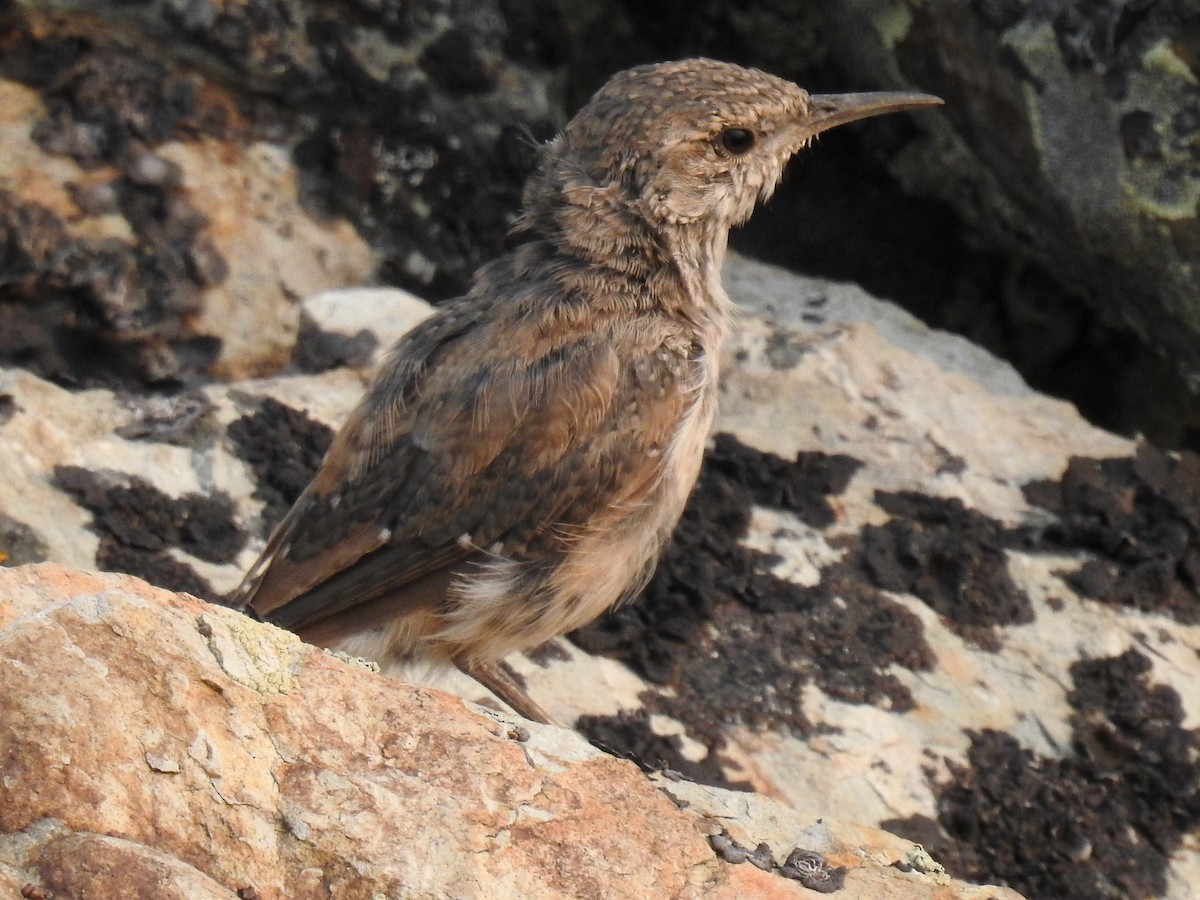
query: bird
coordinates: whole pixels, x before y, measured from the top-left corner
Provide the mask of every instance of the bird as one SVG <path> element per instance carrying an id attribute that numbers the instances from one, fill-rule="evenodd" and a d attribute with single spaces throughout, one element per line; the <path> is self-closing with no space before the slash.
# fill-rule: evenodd
<path id="1" fill-rule="evenodd" d="M 466 294 L 443 305 L 394 344 L 364 396 L 340 426 L 315 476 L 274 531 L 235 594 L 235 605 L 314 644 L 377 661 L 385 672 L 400 674 L 415 665 L 458 667 L 528 720 L 553 721 L 504 668 L 501 660 L 581 627 L 637 595 L 645 587 L 694 487 L 716 410 L 719 357 L 735 310 L 720 281 L 729 233 L 773 194 L 788 160 L 829 129 L 862 118 L 943 103 L 929 94 L 893 92 L 811 94 L 784 78 L 719 60 L 688 59 L 640 66 L 614 74 L 540 152 L 505 254 L 478 269 Z"/>

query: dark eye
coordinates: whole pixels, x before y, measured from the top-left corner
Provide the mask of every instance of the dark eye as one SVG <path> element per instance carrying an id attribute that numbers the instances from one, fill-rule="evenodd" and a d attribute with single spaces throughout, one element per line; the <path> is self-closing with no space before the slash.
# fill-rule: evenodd
<path id="1" fill-rule="evenodd" d="M 720 148 L 733 155 L 740 155 L 746 153 L 754 146 L 756 139 L 754 132 L 748 129 L 736 127 L 723 129 L 718 136 L 717 141 Z"/>

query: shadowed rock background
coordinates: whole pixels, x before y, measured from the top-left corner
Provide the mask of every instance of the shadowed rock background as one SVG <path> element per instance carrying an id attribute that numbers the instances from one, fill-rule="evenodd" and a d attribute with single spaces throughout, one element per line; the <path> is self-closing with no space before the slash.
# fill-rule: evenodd
<path id="1" fill-rule="evenodd" d="M 779 198 L 735 238 L 735 247 L 794 269 L 856 282 L 1010 359 L 1034 386 L 1074 401 L 1094 422 L 1127 433 L 1142 432 L 1164 447 L 1200 446 L 1200 113 L 1200 9 L 1186 0 L 1007 2 L 692 3 L 341 0 L 333 3 L 146 0 L 114 3 L 8 2 L 0 55 L 6 147 L 0 213 L 6 248 L 0 303 L 0 356 L 63 380 L 122 380 L 135 385 L 175 384 L 222 373 L 266 372 L 288 363 L 298 328 L 293 300 L 323 286 L 368 280 L 399 284 L 435 301 L 461 291 L 476 266 L 499 251 L 534 155 L 530 142 L 547 138 L 609 73 L 631 64 L 703 53 L 759 66 L 818 90 L 920 87 L 948 100 L 941 113 L 893 117 L 833 133 L 792 169 Z M 291 227 L 314 252 L 288 259 Z"/>
<path id="2" fill-rule="evenodd" d="M 779 194 L 731 241 L 736 249 L 815 279 L 735 260 L 726 282 L 748 315 L 728 361 L 719 436 L 676 543 L 642 601 L 516 666 L 539 698 L 599 744 L 647 765 L 783 799 L 812 820 L 831 813 L 922 841 L 958 877 L 1012 885 L 1031 897 L 1180 897 L 1199 881 L 1200 461 L 1200 328 L 1200 7 L 1184 1 L 636 3 L 538 0 L 13 2 L 0 3 L 0 552 L 10 565 L 44 561 L 124 572 L 211 600 L 227 592 L 309 476 L 378 353 L 423 310 L 390 291 L 337 292 L 352 285 L 401 286 L 435 303 L 462 290 L 476 266 L 501 251 L 536 150 L 612 71 L 641 62 L 703 54 L 758 66 L 817 90 L 915 88 L 944 96 L 946 108 L 840 128 L 792 164 Z M 961 341 L 839 282 L 859 285 Z"/>

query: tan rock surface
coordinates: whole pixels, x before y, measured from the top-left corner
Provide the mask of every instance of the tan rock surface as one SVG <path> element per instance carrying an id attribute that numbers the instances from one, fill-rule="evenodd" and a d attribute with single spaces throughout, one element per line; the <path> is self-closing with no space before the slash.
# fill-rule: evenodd
<path id="1" fill-rule="evenodd" d="M 916 846 L 873 830 L 816 824 L 806 832 L 794 813 L 772 802 L 670 781 L 671 794 L 689 802 L 683 810 L 631 764 L 599 753 L 571 731 L 512 723 L 447 695 L 397 682 L 338 661 L 277 630 L 188 597 L 161 591 L 129 576 L 92 574 L 46 564 L 0 570 L 0 884 L 50 896 L 212 898 L 399 897 L 802 897 L 812 893 L 779 875 L 719 860 L 703 835 L 719 826 L 748 840 L 769 832 L 783 855 L 793 834 L 850 871 L 841 897 L 1015 897 L 1007 891 L 978 892 L 951 882 L 933 866 L 903 873 L 891 863 L 919 855 Z"/>
<path id="2" fill-rule="evenodd" d="M 1182 785 L 1142 799 L 1131 791 L 1169 771 L 1193 771 L 1182 754 L 1170 766 L 1154 762 L 1190 742 L 1200 716 L 1200 623 L 1079 595 L 1070 579 L 1094 550 L 1006 545 L 1003 571 L 1029 603 L 1032 620 L 999 620 L 992 649 L 963 636 L 948 613 L 905 591 L 876 592 L 855 602 L 871 572 L 836 573 L 839 560 L 892 517 L 879 494 L 909 492 L 963 503 L 955 528 L 986 518 L 998 530 L 1054 521 L 1026 498 L 1022 487 L 1033 479 L 1058 480 L 1072 455 L 1127 461 L 1134 444 L 1088 425 L 1071 406 L 1035 393 L 1006 365 L 961 339 L 935 331 L 852 286 L 796 276 L 733 258 L 725 279 L 744 312 L 724 368 L 721 431 L 734 433 L 754 454 L 841 453 L 861 463 L 848 483 L 828 496 L 832 518 L 822 527 L 764 500 L 747 509 L 747 533 L 705 532 L 721 551 L 711 570 L 736 578 L 746 549 L 764 555 L 751 563 L 784 603 L 806 610 L 793 629 L 777 611 L 670 622 L 629 634 L 624 646 L 671 653 L 673 683 L 650 681 L 620 653 L 560 640 L 545 653 L 510 660 L 544 707 L 609 748 L 720 783 L 740 782 L 790 806 L 805 824 L 825 817 L 901 830 L 907 822 L 953 823 L 945 791 L 1004 768 L 971 762 L 978 735 L 989 731 L 1011 736 L 1016 752 L 1030 752 L 1045 788 L 1073 798 L 1092 788 L 1118 803 L 1115 819 L 1172 808 Z M 236 586 L 283 507 L 266 495 L 281 470 L 301 473 L 319 443 L 299 420 L 333 426 L 359 397 L 366 374 L 349 369 L 209 386 L 196 394 L 207 410 L 181 433 L 159 431 L 140 400 L 105 391 L 69 392 L 18 369 L 0 370 L 0 548 L 15 563 L 50 560 L 79 568 L 129 570 L 174 588 L 216 597 Z M 1141 708 L 1163 690 L 1179 696 L 1181 716 L 1131 738 L 1130 771 L 1071 776 L 1080 725 L 1102 714 L 1081 703 L 1080 665 L 1113 665 L 1126 654 L 1145 659 L 1146 674 L 1117 680 L 1117 707 Z M 346 337 L 370 330 L 381 346 L 425 308 L 404 294 L 348 291 L 314 296 L 301 305 L 320 332 Z M 1026 850 L 1033 831 L 1017 797 L 1006 810 L 977 812 L 999 832 L 976 838 L 984 853 L 1002 849 L 1010 862 L 977 880 L 1021 878 L 1031 851 L 1044 866 L 1070 857 L 1062 841 Z M 1140 871 L 1154 896 L 1191 900 L 1200 865 L 1194 837 L 1186 837 Z M 188 516 L 197 496 L 225 506 L 223 526 L 241 540 L 222 558 L 205 552 L 206 531 L 154 545 L 162 529 Z M 1134 847 L 1099 816 L 1086 820 L 1088 838 L 1099 847 L 1084 867 L 1120 874 Z M 695 585 L 707 603 L 740 610 L 740 597 L 712 582 Z M 850 655 L 813 657 L 803 642 L 814 629 Z M 918 666 L 888 654 L 896 639 L 929 648 Z M 485 694 L 476 683 L 451 677 L 435 684 L 477 701 Z M 971 541 L 951 548 L 955 559 L 970 562 L 984 548 Z M 92 475 L 70 490 L 59 476 L 60 465 Z M 828 581 L 841 593 L 816 603 L 807 591 Z M 863 620 L 876 622 L 873 640 L 853 646 Z M 904 834 L 932 845 L 938 837 L 915 828 Z M 257 427 L 249 442 L 235 434 L 248 419 Z M 980 804 L 995 795 L 980 785 L 969 797 Z M 704 555 L 705 545 L 695 540 L 683 554 Z M 941 845 L 938 855 L 949 867 L 959 863 Z M 834 668 L 841 687 L 818 675 Z M 721 513 L 718 493 L 701 497 Z M 907 702 L 894 706 L 880 684 Z"/>
<path id="3" fill-rule="evenodd" d="M 220 339 L 221 345 L 217 368 L 222 376 L 239 377 L 276 371 L 289 359 L 299 326 L 298 298 L 373 279 L 376 262 L 364 239 L 343 219 L 321 219 L 306 210 L 299 197 L 299 176 L 286 146 L 262 141 L 203 139 L 190 142 L 170 141 L 156 148 L 154 165 L 178 167 L 179 184 L 172 188 L 171 197 L 205 222 L 199 237 L 223 262 L 224 276 L 199 287 L 199 313 L 179 326 L 194 335 Z M 117 208 L 98 216 L 80 208 L 74 195 L 91 190 L 110 190 L 122 174 L 110 165 L 86 170 L 66 156 L 49 156 L 37 145 L 33 130 L 48 112 L 36 90 L 0 78 L 0 189 L 11 194 L 14 202 L 36 206 L 62 225 L 64 237 L 75 240 L 110 239 L 125 248 L 137 244 L 135 228 Z"/>

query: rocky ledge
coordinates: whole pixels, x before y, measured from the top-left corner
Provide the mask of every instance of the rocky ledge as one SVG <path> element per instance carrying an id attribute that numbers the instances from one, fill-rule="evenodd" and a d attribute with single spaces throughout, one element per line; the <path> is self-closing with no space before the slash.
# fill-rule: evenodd
<path id="1" fill-rule="evenodd" d="M 540 704 L 590 742 L 620 758 L 742 795 L 719 808 L 748 809 L 767 796 L 792 808 L 777 841 L 752 828 L 701 835 L 695 872 L 737 870 L 676 887 L 707 894 L 765 864 L 773 890 L 800 889 L 778 872 L 803 869 L 808 850 L 847 870 L 844 891 L 860 890 L 844 850 L 866 839 L 827 842 L 807 830 L 833 818 L 920 841 L 957 879 L 1004 884 L 1033 898 L 1189 897 L 1200 878 L 1200 696 L 1200 458 L 1162 452 L 1089 426 L 1071 406 L 1031 391 L 1010 368 L 962 339 L 932 330 L 859 289 L 731 259 L 725 281 L 744 313 L 724 364 L 720 418 L 696 492 L 653 583 L 635 603 L 510 665 Z M 367 369 L 341 366 L 152 397 L 101 390 L 71 392 L 19 369 L 0 370 L 0 549 L 12 567 L 41 562 L 135 574 L 158 587 L 217 601 L 235 586 L 271 528 L 310 477 L 336 423 L 360 394 Z M 39 742 L 30 775 L 5 762 L 3 811 L 46 800 L 50 785 L 80 785 L 87 816 L 108 815 L 115 797 L 138 796 L 119 816 L 124 831 L 92 820 L 77 830 L 167 847 L 157 835 L 199 829 L 210 844 L 234 832 L 159 790 L 133 795 L 118 781 L 99 791 L 79 766 L 124 773 L 126 757 L 87 747 L 90 738 L 139 707 L 113 697 L 77 713 L 73 749 L 57 756 L 32 724 L 0 735 Z M 329 292 L 303 301 L 310 346 L 357 342 L 370 357 L 430 308 L 400 291 Z M 666 798 L 625 763 L 595 756 L 578 737 L 561 736 L 586 757 L 611 816 L 587 813 L 553 856 L 661 876 L 605 843 L 634 834 L 628 797 Z M 65 665 L 69 679 L 0 652 L 4 678 L 27 678 L 37 716 L 56 716 L 74 700 L 79 672 L 97 685 L 140 658 L 146 644 L 119 642 L 86 658 L 44 639 L 19 645 L 42 666 Z M 268 722 L 264 747 L 289 759 L 318 758 L 330 739 L 325 731 L 285 738 L 294 715 L 334 721 L 378 689 L 382 711 L 413 695 L 445 717 L 457 704 L 352 669 L 355 691 L 302 702 Z M 278 865 L 317 883 L 339 884 L 367 865 L 356 848 Z M 137 674 L 129 688 L 138 702 L 167 697 L 186 724 L 215 702 L 190 676 L 176 694 Z M 392 848 L 414 846 L 388 806 L 388 815 L 337 818 L 338 832 Z M 422 737 L 406 717 L 365 711 L 361 718 L 391 726 L 338 725 L 364 749 Z M 214 607 L 192 606 L 182 653 L 205 665 L 219 642 L 200 633 L 196 615 L 270 635 Z M 43 626 L 104 589 L 88 586 L 31 606 L 14 631 Z M 222 817 L 247 812 L 231 784 L 243 765 L 230 749 L 215 751 Z M 258 849 L 244 853 L 298 840 L 277 830 L 292 809 L 274 796 Z M 40 820 L 68 821 L 45 804 L 8 828 L 19 847 L 41 846 L 25 832 Z M 535 744 L 513 740 L 493 719 L 495 752 L 524 755 L 548 733 L 530 728 Z M 343 672 L 341 665 L 290 644 L 298 672 Z M 192 726 L 152 726 L 208 760 Z M 448 862 L 417 847 L 433 878 L 456 878 Z M 665 786 L 693 815 L 707 806 L 674 781 Z M 275 883 L 239 867 L 234 889 Z M 419 827 L 440 829 L 469 831 L 427 811 Z M 110 640 L 133 627 L 115 620 L 95 632 Z M 210 743 L 245 727 L 204 725 Z M 416 802 L 440 810 L 435 779 Z M 142 776 L 180 785 L 185 769 Z M 443 754 L 457 739 L 436 731 L 429 739 Z M 476 684 L 443 685 L 487 703 Z M 292 694 L 253 700 L 283 710 Z M 263 790 L 276 791 L 280 771 L 266 769 Z M 580 865 L 562 863 L 554 877 L 578 877 Z M 156 679 L 183 664 L 147 664 Z M 490 817 L 500 808 L 486 792 L 479 802 Z M 549 880 L 543 893 L 575 891 Z"/>
<path id="2" fill-rule="evenodd" d="M 802 897 L 833 890 L 848 898 L 1017 898 L 1007 889 L 969 887 L 953 880 L 917 845 L 877 830 L 803 817 L 770 800 L 692 784 L 666 772 L 650 778 L 632 764 L 599 752 L 572 731 L 535 725 L 478 707 L 446 694 L 400 683 L 324 654 L 284 632 L 190 597 L 157 589 L 131 576 L 88 574 L 52 563 L 0 569 L 0 849 L 0 892 L 13 897 L 276 898 L 341 897 Z"/>

